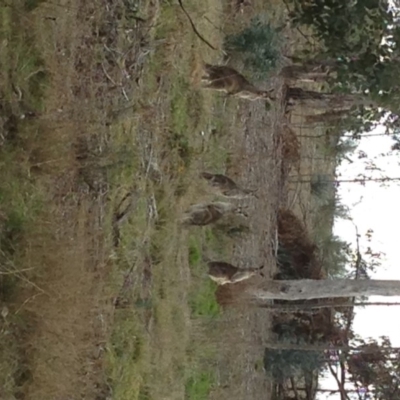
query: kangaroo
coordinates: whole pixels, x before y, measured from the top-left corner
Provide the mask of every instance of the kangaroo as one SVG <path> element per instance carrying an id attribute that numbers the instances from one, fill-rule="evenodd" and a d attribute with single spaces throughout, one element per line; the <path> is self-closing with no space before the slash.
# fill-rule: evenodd
<path id="1" fill-rule="evenodd" d="M 213 188 L 217 189 L 220 194 L 226 197 L 228 197 L 240 199 L 248 196 L 249 195 L 254 195 L 257 199 L 257 195 L 255 193 L 257 189 L 252 190 L 243 188 L 238 185 L 230 178 L 224 175 L 220 174 L 213 174 L 206 172 L 201 172 L 200 176 L 208 181 L 208 182 Z"/>
<path id="2" fill-rule="evenodd" d="M 204 64 L 203 71 L 204 69 L 204 74 L 202 78 L 203 87 L 206 88 L 227 93 L 228 95 L 245 99 L 252 100 L 264 99 L 265 100 L 275 100 L 275 98 L 272 94 L 275 89 L 265 90 L 260 90 L 253 85 L 242 75 L 232 68 L 224 66 Z"/>
<path id="3" fill-rule="evenodd" d="M 231 264 L 224 262 L 209 262 L 208 265 L 209 269 L 208 273 L 209 277 L 219 285 L 231 284 L 239 282 L 246 280 L 250 278 L 258 273 L 260 276 L 264 276 L 262 272 L 259 272 L 265 267 L 263 266 L 257 268 L 241 269 L 236 267 Z"/>
<path id="4" fill-rule="evenodd" d="M 185 213 L 185 215 L 182 220 L 182 223 L 186 225 L 193 225 L 202 226 L 210 224 L 215 222 L 222 218 L 225 215 L 231 213 L 236 213 L 247 217 L 247 214 L 243 211 L 242 207 L 237 206 L 233 204 L 225 202 L 214 202 L 210 203 L 196 204 L 191 206 Z"/>

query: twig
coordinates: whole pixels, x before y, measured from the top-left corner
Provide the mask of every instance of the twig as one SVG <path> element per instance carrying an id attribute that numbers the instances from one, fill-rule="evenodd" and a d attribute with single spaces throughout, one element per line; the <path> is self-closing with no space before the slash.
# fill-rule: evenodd
<path id="1" fill-rule="evenodd" d="M 311 46 L 313 45 L 306 35 L 302 32 L 298 26 L 295 26 L 295 29 L 298 30 L 298 31 L 306 40 Z M 287 0 L 282 0 L 286 7 L 289 13 L 291 13 L 291 11 L 287 2 L 285 1 Z"/>
<path id="2" fill-rule="evenodd" d="M 44 293 L 44 292 L 40 293 L 37 293 L 30 297 L 25 300 L 22 304 L 16 311 L 14 314 L 17 315 L 23 308 L 27 303 L 33 300 L 38 296 Z"/>
<path id="3" fill-rule="evenodd" d="M 121 90 L 126 100 L 129 102 L 130 100 L 126 93 L 125 89 L 121 84 Z"/>
<path id="4" fill-rule="evenodd" d="M 118 85 L 111 77 L 107 72 L 105 68 L 103 63 L 101 63 L 102 68 L 105 75 L 116 87 L 120 86 L 122 85 Z"/>
<path id="5" fill-rule="evenodd" d="M 195 25 L 194 24 L 192 19 L 189 14 L 184 7 L 182 3 L 182 0 L 178 0 L 180 6 L 188 18 L 193 30 L 195 33 L 200 39 L 201 40 L 212 49 L 218 51 L 218 49 L 208 42 L 198 31 Z"/>
<path id="6" fill-rule="evenodd" d="M 12 271 L 8 271 L 4 272 L 0 271 L 0 275 L 13 275 L 18 274 L 22 272 L 26 272 L 35 269 L 32 267 L 30 268 L 28 268 L 20 270 Z"/>

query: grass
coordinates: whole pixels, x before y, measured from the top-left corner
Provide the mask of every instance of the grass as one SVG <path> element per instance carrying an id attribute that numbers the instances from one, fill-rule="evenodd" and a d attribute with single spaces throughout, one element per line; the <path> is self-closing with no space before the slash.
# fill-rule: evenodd
<path id="1" fill-rule="evenodd" d="M 34 42 L 28 25 L 19 20 L 16 10 L 11 7 L 0 7 L 1 36 L 0 57 L 0 79 L 1 115 L 2 127 L 0 131 L 2 142 L 0 148 L 0 263 L 0 303 L 5 314 L 0 323 L 0 384 L 2 397 L 20 393 L 20 389 L 30 378 L 27 362 L 25 336 L 30 328 L 31 320 L 22 311 L 15 308 L 21 288 L 29 284 L 31 266 L 21 263 L 23 259 L 26 234 L 35 230 L 35 221 L 43 212 L 45 197 L 42 186 L 34 178 L 33 162 L 41 162 L 31 143 L 40 128 L 39 122 L 22 119 L 26 113 L 42 111 L 42 101 L 47 82 L 47 77 L 39 51 L 34 46 Z"/>
<path id="2" fill-rule="evenodd" d="M 136 118 L 117 125 L 113 134 L 113 153 L 124 150 L 133 152 L 127 159 L 136 160 L 135 166 L 120 165 L 112 176 L 111 184 L 114 189 L 113 208 L 119 204 L 119 199 L 129 190 L 135 193 L 135 209 L 121 228 L 121 240 L 116 256 L 113 277 L 115 287 L 124 287 L 123 281 L 129 275 L 140 275 L 145 269 L 148 282 L 132 283 L 132 287 L 120 294 L 132 306 L 115 310 L 112 339 L 108 344 L 106 368 L 114 399 L 137 399 L 176 398 L 205 399 L 213 383 L 212 374 L 197 369 L 200 353 L 188 355 L 191 344 L 191 320 L 205 316 L 213 319 L 220 314 L 213 295 L 215 288 L 201 271 L 204 267 L 201 261 L 204 231 L 200 230 L 189 234 L 178 225 L 180 212 L 194 202 L 199 194 L 191 184 L 199 167 L 199 155 L 214 161 L 213 157 L 204 154 L 203 145 L 199 131 L 208 129 L 210 99 L 191 89 L 189 80 L 191 60 L 194 56 L 192 45 L 194 38 L 190 32 L 178 42 L 179 31 L 186 22 L 177 12 L 176 7 L 164 3 L 160 11 L 159 24 L 154 33 L 155 39 L 162 38 L 168 45 L 159 48 L 149 60 L 143 80 L 147 82 L 139 96 L 153 110 L 148 114 L 139 112 Z M 149 142 L 151 149 L 145 156 L 137 152 L 138 147 L 144 149 L 142 132 L 151 132 L 150 136 L 158 139 Z M 159 102 L 156 90 L 163 90 L 163 102 L 158 110 L 151 105 Z M 149 165 L 156 165 L 157 177 L 149 180 Z M 168 71 L 168 81 L 156 80 L 161 71 Z M 125 345 L 124 339 L 133 336 L 136 344 Z M 223 154 L 218 165 L 223 168 L 225 160 Z M 174 58 L 171 57 L 170 47 L 174 48 Z M 190 278 L 194 272 L 196 279 Z"/>
<path id="3" fill-rule="evenodd" d="M 182 212 L 193 203 L 211 198 L 197 176 L 200 170 L 223 172 L 237 161 L 230 150 L 238 103 L 232 100 L 225 105 L 221 97 L 194 89 L 190 78 L 193 67 L 199 59 L 219 63 L 218 54 L 200 43 L 180 8 L 174 2 L 139 2 L 133 16 L 148 19 L 150 28 L 147 37 L 130 37 L 139 31 L 126 2 L 113 2 L 106 11 L 89 3 L 72 0 L 63 8 L 38 0 L 14 0 L 12 6 L 0 6 L 0 118 L 4 128 L 0 150 L 0 262 L 1 308 L 6 315 L 0 322 L 0 397 L 36 399 L 109 397 L 114 400 L 151 399 L 205 399 L 217 383 L 215 371 L 221 312 L 214 298 L 215 285 L 206 276 L 205 256 L 228 261 L 233 252 L 233 240 L 216 228 L 183 229 L 179 222 Z M 195 19 L 197 28 L 215 45 L 221 48 L 223 40 L 221 31 L 212 26 L 223 26 L 223 3 L 211 0 L 201 3 L 190 0 L 184 5 Z M 132 43 L 142 45 L 133 50 Z"/>
<path id="4" fill-rule="evenodd" d="M 194 374 L 187 380 L 186 387 L 186 398 L 189 400 L 203 400 L 208 398 L 211 389 L 215 382 L 215 376 L 210 372 L 206 372 L 198 372 Z"/>

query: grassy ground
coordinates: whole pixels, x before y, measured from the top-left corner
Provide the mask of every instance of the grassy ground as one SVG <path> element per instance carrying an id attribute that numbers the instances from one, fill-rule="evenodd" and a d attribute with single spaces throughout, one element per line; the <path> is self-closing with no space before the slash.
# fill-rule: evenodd
<path id="1" fill-rule="evenodd" d="M 248 352 L 235 335 L 243 329 L 224 317 L 214 298 L 215 286 L 207 277 L 203 256 L 229 260 L 235 247 L 234 240 L 212 228 L 185 229 L 178 223 L 183 211 L 192 203 L 212 198 L 198 176 L 200 170 L 241 172 L 239 160 L 249 140 L 245 137 L 241 143 L 234 143 L 236 126 L 243 128 L 236 99 L 225 102 L 221 96 L 196 89 L 195 72 L 201 59 L 214 63 L 222 61 L 222 53 L 209 48 L 194 34 L 183 11 L 176 2 L 124 1 L 90 3 L 79 0 L 41 1 L 40 0 L 0 1 L 0 310 L 0 397 L 34 399 L 98 398 L 127 399 L 205 399 L 212 390 L 222 400 L 224 388 L 219 387 L 216 364 L 221 348 L 234 355 Z M 197 28 L 217 49 L 222 47 L 224 31 L 234 32 L 266 5 L 259 0 L 239 18 L 234 19 L 225 9 L 230 3 L 211 0 L 200 2 L 189 0 L 183 4 L 196 23 Z M 282 17 L 282 4 L 273 1 L 270 5 L 276 18 Z M 233 372 L 230 393 L 235 393 L 241 375 Z M 250 323 L 245 312 L 237 321 L 244 325 Z M 267 193 L 267 210 L 273 194 Z M 266 158 L 262 153 L 254 165 Z M 229 360 L 223 357 L 222 371 Z"/>
<path id="2" fill-rule="evenodd" d="M 214 319 L 221 313 L 213 297 L 214 286 L 205 278 L 202 260 L 203 247 L 208 246 L 214 255 L 229 251 L 230 241 L 218 239 L 210 229 L 184 231 L 177 222 L 183 210 L 191 203 L 208 197 L 204 187 L 192 184 L 201 167 L 223 172 L 228 156 L 223 144 L 223 118 L 217 111 L 222 103 L 220 98 L 191 89 L 190 75 L 199 57 L 218 62 L 218 54 L 201 45 L 178 6 L 171 3 L 124 3 L 89 5 L 75 0 L 56 4 L 19 0 L 1 5 L 1 134 L 0 197 L 2 226 L 1 235 L 1 297 L 2 311 L 0 357 L 0 394 L 3 399 L 18 396 L 33 399 L 73 398 L 111 395 L 112 399 L 205 399 L 215 380 L 211 365 L 215 348 L 196 347 L 191 338 L 191 322 L 199 318 Z M 207 19 L 221 26 L 222 5 L 212 0 L 203 3 L 187 2 L 186 8 L 199 19 L 198 27 L 217 46 L 221 45 L 221 32 L 211 26 Z M 211 131 L 219 128 L 219 139 L 212 138 Z M 140 47 L 132 48 L 139 38 L 144 39 Z M 146 18 L 147 22 L 143 27 L 139 18 Z M 112 23 L 108 27 L 107 12 Z"/>

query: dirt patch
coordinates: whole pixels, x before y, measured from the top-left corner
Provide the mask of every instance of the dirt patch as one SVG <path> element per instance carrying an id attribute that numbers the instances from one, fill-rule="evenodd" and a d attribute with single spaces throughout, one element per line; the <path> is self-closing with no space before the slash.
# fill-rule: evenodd
<path id="1" fill-rule="evenodd" d="M 35 232 L 35 236 L 28 238 L 26 253 L 22 261 L 41 273 L 34 280 L 35 289 L 31 297 L 26 297 L 25 303 L 20 308 L 22 316 L 26 314 L 33 323 L 34 328 L 28 340 L 29 357 L 32 381 L 26 388 L 26 397 L 31 398 L 65 398 L 78 394 L 90 398 L 104 390 L 104 383 L 101 376 L 104 341 L 107 334 L 107 325 L 112 309 L 103 295 L 103 285 L 106 268 L 106 255 L 102 247 L 103 239 L 99 233 L 95 221 L 101 217 L 101 209 L 93 207 L 92 200 L 81 196 L 78 203 L 55 205 L 52 211 L 53 222 L 61 228 L 53 231 L 47 225 L 42 232 Z M 67 212 L 68 219 L 64 219 Z"/>

